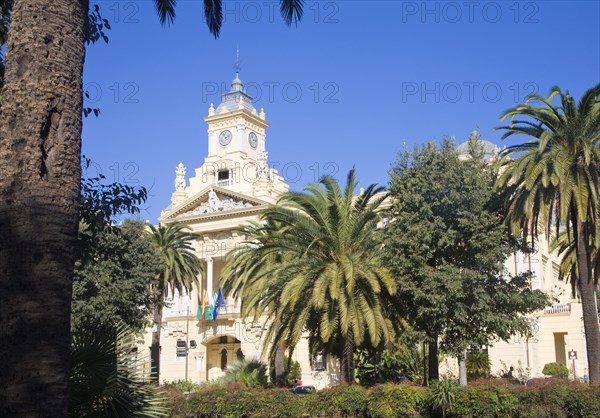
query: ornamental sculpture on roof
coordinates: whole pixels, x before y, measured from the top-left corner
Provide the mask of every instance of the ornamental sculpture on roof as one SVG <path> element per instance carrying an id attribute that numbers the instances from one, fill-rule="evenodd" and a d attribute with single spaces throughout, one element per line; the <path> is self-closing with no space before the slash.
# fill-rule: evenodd
<path id="1" fill-rule="evenodd" d="M 183 217 L 194 216 L 212 213 L 223 212 L 253 207 L 254 205 L 248 202 L 245 202 L 241 200 L 235 200 L 229 197 L 221 199 L 217 196 L 216 192 L 211 188 L 208 194 L 208 200 L 192 210 L 179 215 L 178 217 Z"/>
<path id="2" fill-rule="evenodd" d="M 176 168 L 175 173 L 176 173 L 175 184 L 174 182 L 176 191 L 180 192 L 185 190 L 186 184 L 185 178 L 186 172 L 186 167 L 180 162 Z"/>

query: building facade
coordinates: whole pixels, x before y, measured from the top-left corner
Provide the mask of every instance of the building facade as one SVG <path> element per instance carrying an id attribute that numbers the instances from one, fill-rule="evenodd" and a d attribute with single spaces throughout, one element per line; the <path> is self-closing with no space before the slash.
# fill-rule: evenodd
<path id="1" fill-rule="evenodd" d="M 139 341 L 138 353 L 148 353 L 152 332 L 161 332 L 161 360 L 160 381 L 189 380 L 198 383 L 220 377 L 231 363 L 241 358 L 266 361 L 264 349 L 263 330 L 267 325 L 264 317 L 256 323 L 241 317 L 239 301 L 228 299 L 218 310 L 216 319 L 200 320 L 196 317 L 201 294 L 217 294 L 227 254 L 243 242 L 244 238 L 240 232 L 250 221 L 258 221 L 261 211 L 274 204 L 280 195 L 288 190 L 288 186 L 275 169 L 269 167 L 266 137 L 269 125 L 264 110 L 257 112 L 237 73 L 229 91 L 222 95 L 222 101 L 215 110 L 212 103 L 205 121 L 208 126 L 208 154 L 187 182 L 187 170 L 181 163 L 176 167 L 175 188 L 170 205 L 160 214 L 160 224 L 175 222 L 183 223 L 202 238 L 195 245 L 196 254 L 204 262 L 205 272 L 200 279 L 200 288 L 194 288 L 190 295 L 175 295 L 164 309 L 162 325 L 156 324 L 145 332 L 144 338 Z M 303 339 L 292 356 L 301 364 L 303 384 L 325 387 L 338 379 L 334 364 L 321 356 L 309 354 L 307 341 Z"/>

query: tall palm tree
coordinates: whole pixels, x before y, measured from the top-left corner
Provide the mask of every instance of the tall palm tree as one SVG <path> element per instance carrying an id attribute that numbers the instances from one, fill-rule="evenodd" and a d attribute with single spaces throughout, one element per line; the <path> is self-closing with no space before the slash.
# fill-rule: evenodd
<path id="1" fill-rule="evenodd" d="M 191 243 L 200 237 L 189 231 L 189 227 L 176 223 L 172 223 L 165 226 L 161 224 L 157 227 L 150 225 L 152 236 L 152 244 L 157 250 L 162 258 L 163 269 L 157 274 L 156 290 L 160 300 L 155 307 L 153 320 L 156 330 L 152 335 L 151 353 L 152 375 L 154 382 L 159 383 L 160 363 L 160 344 L 163 304 L 164 298 L 168 296 L 169 290 L 174 297 L 176 289 L 179 295 L 189 294 L 195 286 L 199 286 L 199 275 L 204 272 L 202 263 L 195 253 Z"/>
<path id="2" fill-rule="evenodd" d="M 223 271 L 224 281 L 222 285 L 224 294 L 243 301 L 241 313 L 244 318 L 253 314 L 258 318 L 267 309 L 276 310 L 277 306 L 264 307 L 256 304 L 265 282 L 259 279 L 262 275 L 261 273 L 281 264 L 281 254 L 277 251 L 265 251 L 267 247 L 273 242 L 275 235 L 283 230 L 280 225 L 268 221 L 264 224 L 252 222 L 243 228 L 242 232 L 246 239 L 245 244 L 229 255 L 227 263 Z M 283 343 L 278 346 L 274 356 L 275 382 L 277 386 L 285 386 L 285 380 L 284 357 L 285 347 Z M 272 326 L 279 327 L 278 322 Z"/>
<path id="3" fill-rule="evenodd" d="M 289 192 L 283 195 L 276 206 L 265 211 L 262 217 L 268 241 L 253 243 L 250 250 L 242 248 L 237 251 L 247 251 L 246 256 L 261 261 L 267 260 L 266 266 L 253 271 L 253 263 L 241 264 L 238 271 L 251 289 L 244 292 L 247 298 L 242 300 L 243 309 L 254 308 L 256 317 L 264 314 L 279 325 L 268 328 L 266 341 L 271 341 L 270 357 L 282 341 L 292 349 L 306 331 L 340 358 L 342 383 L 354 382 L 354 347 L 368 339 L 374 347 L 390 338 L 392 326 L 383 307 L 383 297 L 395 293 L 395 284 L 388 269 L 384 265 L 379 241 L 375 238 L 378 216 L 376 212 L 385 196 L 376 194 L 384 190 L 372 184 L 356 198 L 352 194 L 357 185 L 354 169 L 349 172 L 346 187 L 342 190 L 336 180 L 329 176 L 324 176 L 319 183 L 305 187 L 305 192 Z M 271 257 L 279 257 L 279 263 L 270 262 Z"/>
<path id="4" fill-rule="evenodd" d="M 600 335 L 592 261 L 592 249 L 589 244 L 595 242 L 596 226 L 599 208 L 598 194 L 600 162 L 600 84 L 588 90 L 577 104 L 568 92 L 564 93 L 557 87 L 552 88 L 547 98 L 537 95 L 530 95 L 524 103 L 508 110 L 501 116 L 501 120 L 512 118 L 510 125 L 495 128 L 506 131 L 502 138 L 522 134 L 532 137 L 529 142 L 507 148 L 504 155 L 517 157 L 504 162 L 504 171 L 499 178 L 499 185 L 506 188 L 509 194 L 507 221 L 514 233 L 521 233 L 525 236 L 538 236 L 538 225 L 543 225 L 548 236 L 550 228 L 562 225 L 572 234 L 577 261 L 578 290 L 581 297 L 590 376 L 591 381 L 600 382 Z M 552 102 L 556 97 L 561 102 L 555 106 Z"/>
<path id="5" fill-rule="evenodd" d="M 0 416 L 66 416 L 68 412 L 68 353 L 70 341 L 70 303 L 74 263 L 73 253 L 78 231 L 77 201 L 80 187 L 81 136 L 83 95 L 82 86 L 86 26 L 88 22 L 89 0 L 18 0 L 12 10 L 6 52 L 4 83 L 0 96 L 0 285 L 0 341 Z M 218 37 L 222 19 L 221 0 L 203 0 L 210 32 Z M 302 18 L 303 0 L 280 0 L 284 21 L 289 25 Z M 155 0 L 161 19 L 165 23 L 168 16 L 174 16 L 175 0 Z"/>

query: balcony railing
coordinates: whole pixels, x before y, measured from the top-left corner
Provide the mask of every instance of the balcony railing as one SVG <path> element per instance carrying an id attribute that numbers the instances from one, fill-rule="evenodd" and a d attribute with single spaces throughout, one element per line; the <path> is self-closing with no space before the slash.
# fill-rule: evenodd
<path id="1" fill-rule="evenodd" d="M 216 186 L 220 187 L 224 187 L 229 186 L 232 184 L 232 180 L 230 179 L 227 179 L 223 180 L 217 180 L 216 182 Z"/>
<path id="2" fill-rule="evenodd" d="M 571 307 L 570 303 L 566 303 L 568 304 L 554 304 L 544 309 L 544 314 L 550 315 L 555 314 L 559 314 L 570 313 L 571 311 Z"/>

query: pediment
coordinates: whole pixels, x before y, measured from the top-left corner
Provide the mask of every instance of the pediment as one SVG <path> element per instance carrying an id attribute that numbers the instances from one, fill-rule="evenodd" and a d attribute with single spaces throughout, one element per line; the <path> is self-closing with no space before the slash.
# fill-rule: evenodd
<path id="1" fill-rule="evenodd" d="M 268 202 L 241 194 L 216 186 L 209 186 L 202 191 L 169 209 L 161 216 L 160 221 L 163 222 L 178 221 L 183 222 L 193 219 L 218 217 L 225 216 L 237 216 L 244 215 L 249 212 L 253 212 L 260 211 L 269 206 Z"/>

